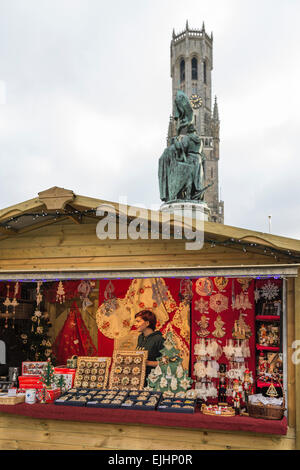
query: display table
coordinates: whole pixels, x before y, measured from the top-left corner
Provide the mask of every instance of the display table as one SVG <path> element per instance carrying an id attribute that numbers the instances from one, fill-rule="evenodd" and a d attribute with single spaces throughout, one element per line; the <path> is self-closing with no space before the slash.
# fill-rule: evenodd
<path id="1" fill-rule="evenodd" d="M 22 403 L 15 405 L 0 405 L 0 413 L 5 413 L 30 417 L 32 418 L 57 420 L 122 424 L 140 424 L 153 426 L 178 427 L 194 429 L 208 429 L 226 431 L 240 431 L 266 434 L 283 435 L 287 435 L 287 420 L 285 417 L 281 420 L 267 420 L 241 416 L 228 417 L 203 415 L 198 408 L 194 414 L 151 411 L 131 410 L 78 407 L 49 404 L 38 404 L 30 405 Z"/>

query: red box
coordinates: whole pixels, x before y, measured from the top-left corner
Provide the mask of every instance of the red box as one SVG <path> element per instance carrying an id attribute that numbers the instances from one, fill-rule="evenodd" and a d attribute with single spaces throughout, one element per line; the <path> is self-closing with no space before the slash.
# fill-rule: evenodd
<path id="1" fill-rule="evenodd" d="M 59 366 L 61 367 L 55 367 L 54 369 L 54 373 L 57 374 L 68 375 L 72 375 L 72 378 L 71 387 L 73 387 L 76 371 L 76 369 L 67 368 L 63 366 Z"/>
<path id="2" fill-rule="evenodd" d="M 44 390 L 39 390 L 38 394 L 37 392 L 37 397 L 38 401 L 42 401 L 40 400 L 45 399 L 46 403 L 51 403 L 57 398 L 61 395 L 61 393 L 60 389 L 46 389 L 44 386 L 43 388 Z M 45 397 L 44 395 L 44 391 L 45 389 Z"/>

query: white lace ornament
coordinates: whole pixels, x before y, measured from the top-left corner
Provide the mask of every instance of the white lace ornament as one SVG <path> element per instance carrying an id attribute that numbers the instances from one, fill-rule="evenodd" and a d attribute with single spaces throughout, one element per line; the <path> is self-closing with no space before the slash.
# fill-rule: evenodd
<path id="1" fill-rule="evenodd" d="M 183 376 L 183 371 L 184 373 L 183 368 L 181 364 L 177 367 L 176 371 L 176 375 L 179 379 L 180 378 Z"/>
<path id="2" fill-rule="evenodd" d="M 199 378 L 204 378 L 206 375 L 206 368 L 203 362 L 201 360 L 200 362 L 196 362 L 194 366 L 194 374 Z"/>
<path id="3" fill-rule="evenodd" d="M 175 391 L 176 389 L 177 391 L 177 380 L 174 376 L 171 381 L 171 389 Z"/>

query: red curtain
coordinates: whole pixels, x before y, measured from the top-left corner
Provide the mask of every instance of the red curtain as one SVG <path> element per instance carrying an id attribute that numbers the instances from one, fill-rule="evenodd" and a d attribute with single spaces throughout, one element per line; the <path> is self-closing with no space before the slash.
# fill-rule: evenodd
<path id="1" fill-rule="evenodd" d="M 66 364 L 67 359 L 72 357 L 73 355 L 82 356 L 97 356 L 97 350 L 92 341 L 87 328 L 83 320 L 76 302 L 74 301 L 67 318 L 61 331 L 57 337 L 53 346 L 53 353 L 55 354 L 57 363 L 62 365 Z"/>

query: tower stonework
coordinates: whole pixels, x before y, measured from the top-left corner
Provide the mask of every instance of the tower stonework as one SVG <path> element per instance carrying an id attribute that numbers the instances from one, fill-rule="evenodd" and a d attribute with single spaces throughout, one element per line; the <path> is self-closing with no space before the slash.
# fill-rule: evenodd
<path id="1" fill-rule="evenodd" d="M 214 183 L 205 192 L 204 200 L 208 205 L 211 213 L 209 221 L 224 223 L 224 202 L 219 200 L 219 135 L 220 125 L 217 99 L 212 100 L 212 85 L 211 74 L 213 67 L 213 35 L 206 34 L 204 23 L 201 30 L 190 29 L 187 21 L 185 31 L 175 35 L 174 29 L 170 48 L 171 58 L 170 62 L 172 83 L 172 103 L 174 103 L 177 91 L 181 90 L 189 97 L 193 110 L 193 122 L 197 133 L 202 139 L 205 158 L 204 172 L 205 176 L 205 186 Z M 168 136 L 168 145 L 170 145 L 172 137 L 176 136 L 176 124 L 173 118 L 174 112 L 173 108 L 169 123 Z"/>

